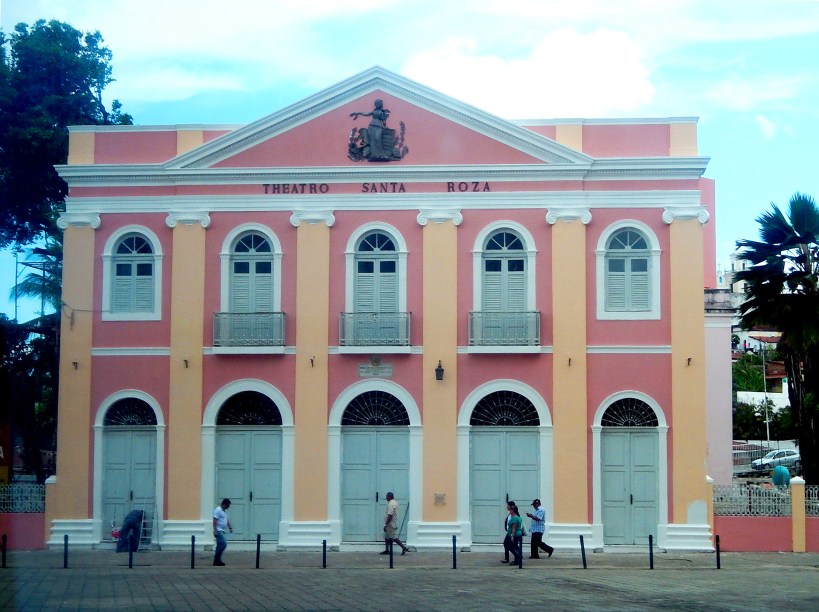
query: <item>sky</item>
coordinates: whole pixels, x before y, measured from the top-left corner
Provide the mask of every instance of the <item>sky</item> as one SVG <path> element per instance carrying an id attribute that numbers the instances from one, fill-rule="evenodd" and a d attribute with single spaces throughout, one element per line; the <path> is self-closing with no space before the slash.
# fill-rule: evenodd
<path id="1" fill-rule="evenodd" d="M 373 66 L 378 65 L 505 119 L 699 117 L 699 154 L 711 158 L 705 176 L 716 180 L 717 264 L 727 268 L 737 239 L 758 237 L 756 218 L 774 202 L 784 208 L 795 191 L 819 196 L 819 0 L 377 0 L 139 0 L 0 0 L 0 29 L 8 33 L 17 23 L 56 18 L 84 31 L 99 31 L 113 54 L 113 82 L 106 90 L 107 102 L 117 98 L 140 125 L 188 123 L 241 124 L 257 120 Z M 5 300 L 15 281 L 15 258 L 7 252 L 0 254 L 0 311 L 13 317 L 14 305 Z M 37 312 L 40 304 L 20 303 L 20 319 Z"/>

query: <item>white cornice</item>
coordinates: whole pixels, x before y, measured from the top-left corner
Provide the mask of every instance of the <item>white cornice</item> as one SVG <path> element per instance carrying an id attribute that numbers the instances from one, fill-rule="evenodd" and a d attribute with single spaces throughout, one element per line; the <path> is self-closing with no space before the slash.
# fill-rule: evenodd
<path id="1" fill-rule="evenodd" d="M 698 190 L 676 191 L 654 190 L 650 191 L 559 191 L 472 193 L 428 193 L 307 195 L 292 195 L 182 196 L 89 198 L 68 197 L 66 201 L 67 215 L 97 215 L 101 213 L 198 213 L 205 209 L 211 213 L 242 210 L 246 212 L 265 211 L 297 211 L 323 214 L 329 211 L 350 210 L 462 210 L 567 208 L 604 209 L 636 208 L 643 209 L 699 207 L 701 194 Z"/>
<path id="2" fill-rule="evenodd" d="M 497 182 L 532 181 L 667 180 L 698 180 L 703 174 L 709 160 L 704 157 L 669 157 L 665 158 L 623 158 L 594 160 L 581 163 L 462 165 L 430 166 L 425 165 L 411 166 L 314 167 L 174 169 L 158 164 L 124 165 L 60 165 L 55 167 L 61 177 L 72 186 L 104 187 L 123 186 L 158 186 L 248 184 L 354 183 L 385 182 L 402 182 L 491 181 Z"/>

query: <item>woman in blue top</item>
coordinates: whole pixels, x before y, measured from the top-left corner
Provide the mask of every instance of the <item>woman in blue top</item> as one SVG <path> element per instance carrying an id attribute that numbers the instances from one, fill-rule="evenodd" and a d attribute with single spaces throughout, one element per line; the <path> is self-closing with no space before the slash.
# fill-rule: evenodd
<path id="1" fill-rule="evenodd" d="M 511 546 L 510 550 L 514 558 L 513 562 L 509 565 L 519 565 L 522 554 L 522 521 L 517 505 L 510 505 L 510 515 L 507 522 L 507 535 L 511 540 Z"/>

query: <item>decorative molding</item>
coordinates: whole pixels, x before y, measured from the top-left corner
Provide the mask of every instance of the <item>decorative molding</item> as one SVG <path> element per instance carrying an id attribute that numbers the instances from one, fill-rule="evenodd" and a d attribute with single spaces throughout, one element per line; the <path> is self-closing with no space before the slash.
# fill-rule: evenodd
<path id="1" fill-rule="evenodd" d="M 205 211 L 175 211 L 169 213 L 165 221 L 167 227 L 174 229 L 178 224 L 189 225 L 194 225 L 198 223 L 204 228 L 208 228 L 211 222 L 209 214 Z"/>
<path id="2" fill-rule="evenodd" d="M 95 230 L 99 228 L 101 224 L 100 214 L 96 213 L 76 212 L 64 212 L 60 214 L 56 224 L 62 231 L 70 227 L 90 227 Z"/>
<path id="3" fill-rule="evenodd" d="M 317 210 L 313 211 L 305 210 L 294 210 L 290 218 L 290 223 L 295 227 L 299 227 L 302 223 L 315 224 L 324 222 L 328 227 L 332 227 L 335 223 L 335 218 L 331 210 Z"/>
<path id="4" fill-rule="evenodd" d="M 155 356 L 160 356 L 165 357 L 170 355 L 170 347 L 122 347 L 96 347 L 91 349 L 91 356 L 125 356 L 129 357 L 136 356 L 140 357 Z"/>
<path id="5" fill-rule="evenodd" d="M 590 210 L 587 208 L 563 207 L 549 207 L 546 217 L 547 224 L 553 225 L 559 221 L 571 222 L 579 219 L 583 225 L 588 225 L 592 218 Z"/>
<path id="6" fill-rule="evenodd" d="M 663 221 L 667 224 L 671 224 L 675 220 L 685 220 L 696 219 L 703 225 L 709 220 L 710 216 L 707 210 L 701 206 L 694 206 L 690 207 L 665 207 L 662 217 Z"/>
<path id="7" fill-rule="evenodd" d="M 417 217 L 417 221 L 419 225 L 424 226 L 430 222 L 439 223 L 444 223 L 451 220 L 455 226 L 459 226 L 463 222 L 463 217 L 459 209 L 443 209 L 421 209 Z"/>
<path id="8" fill-rule="evenodd" d="M 589 345 L 587 348 L 587 354 L 671 354 L 672 350 L 670 345 L 643 346 L 609 345 L 601 345 L 593 346 Z"/>

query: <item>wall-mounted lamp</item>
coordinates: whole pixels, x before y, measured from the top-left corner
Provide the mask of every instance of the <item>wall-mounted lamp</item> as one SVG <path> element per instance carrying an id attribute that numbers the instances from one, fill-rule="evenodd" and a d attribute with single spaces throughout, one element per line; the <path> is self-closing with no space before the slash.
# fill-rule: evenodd
<path id="1" fill-rule="evenodd" d="M 77 361 L 72 361 L 72 364 L 75 370 L 79 369 L 78 368 L 79 362 Z"/>
<path id="2" fill-rule="evenodd" d="M 688 358 L 687 359 L 687 365 L 690 366 L 692 362 L 692 358 L 690 357 Z"/>
<path id="3" fill-rule="evenodd" d="M 183 359 L 184 364 L 185 368 L 189 368 L 189 360 L 187 359 Z"/>
<path id="4" fill-rule="evenodd" d="M 443 380 L 444 376 L 444 368 L 443 368 L 441 360 L 439 360 L 439 362 L 436 368 L 435 369 L 435 374 L 436 380 L 440 381 Z"/>

